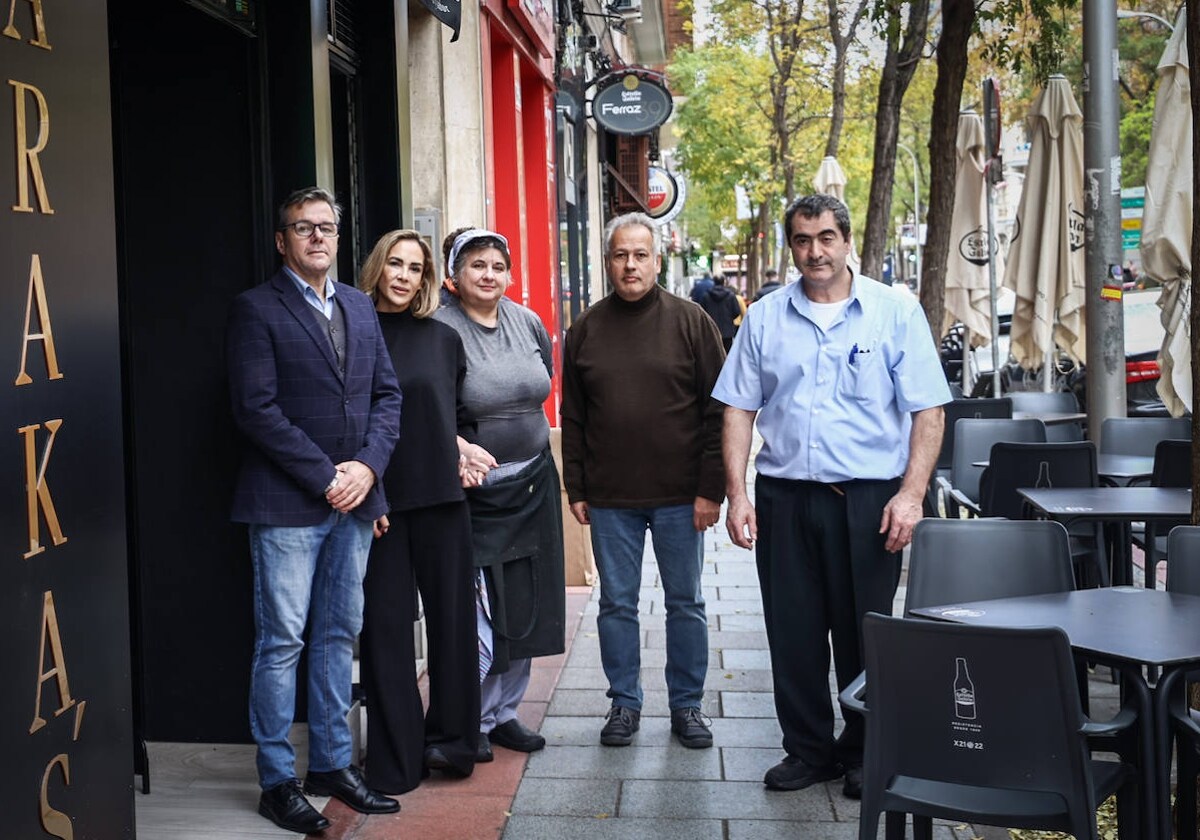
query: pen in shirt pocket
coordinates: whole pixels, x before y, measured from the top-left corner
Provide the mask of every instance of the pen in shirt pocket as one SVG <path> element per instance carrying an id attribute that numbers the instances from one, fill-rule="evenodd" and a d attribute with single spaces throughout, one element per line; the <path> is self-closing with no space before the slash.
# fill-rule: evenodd
<path id="1" fill-rule="evenodd" d="M 868 348 L 862 348 L 856 343 L 854 343 L 850 351 L 848 360 L 849 364 L 854 365 L 857 361 L 857 357 L 861 354 L 868 354 L 872 351 Z"/>

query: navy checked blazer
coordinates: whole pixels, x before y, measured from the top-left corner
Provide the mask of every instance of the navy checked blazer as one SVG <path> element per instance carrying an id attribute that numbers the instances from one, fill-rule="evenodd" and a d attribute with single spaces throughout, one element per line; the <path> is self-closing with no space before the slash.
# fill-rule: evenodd
<path id="1" fill-rule="evenodd" d="M 235 423 L 248 440 L 231 508 L 233 521 L 275 526 L 306 526 L 321 523 L 332 510 L 323 493 L 336 474 L 335 463 L 358 459 L 373 470 L 377 481 L 368 496 L 352 513 L 361 520 L 374 520 L 388 511 L 381 480 L 398 436 L 402 397 L 371 299 L 351 286 L 340 284 L 333 299 L 342 309 L 346 326 L 345 376 L 340 372 L 324 318 L 307 302 L 290 277 L 282 269 L 267 282 L 237 296 L 231 307 L 226 336 L 226 353 Z"/>

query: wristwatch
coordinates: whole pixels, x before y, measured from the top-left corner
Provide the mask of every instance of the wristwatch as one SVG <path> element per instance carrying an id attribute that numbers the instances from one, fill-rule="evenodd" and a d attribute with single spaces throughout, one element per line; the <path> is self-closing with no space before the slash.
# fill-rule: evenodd
<path id="1" fill-rule="evenodd" d="M 333 478 L 329 484 L 325 489 L 324 493 L 327 494 L 331 492 L 338 485 L 340 477 L 340 472 L 333 477 Z"/>

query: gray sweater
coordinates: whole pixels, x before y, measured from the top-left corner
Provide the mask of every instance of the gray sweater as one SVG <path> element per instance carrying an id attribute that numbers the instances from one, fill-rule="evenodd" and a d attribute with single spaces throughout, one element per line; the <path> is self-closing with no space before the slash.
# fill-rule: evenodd
<path id="1" fill-rule="evenodd" d="M 487 449 L 500 464 L 530 460 L 546 449 L 549 439 L 549 426 L 542 406 L 550 391 L 553 361 L 550 339 L 539 317 L 529 309 L 506 298 L 501 298 L 496 327 L 486 327 L 471 320 L 456 299 L 437 311 L 433 317 L 455 328 L 461 336 L 466 353 L 467 369 L 462 392 L 463 404 L 478 427 L 474 442 Z"/>

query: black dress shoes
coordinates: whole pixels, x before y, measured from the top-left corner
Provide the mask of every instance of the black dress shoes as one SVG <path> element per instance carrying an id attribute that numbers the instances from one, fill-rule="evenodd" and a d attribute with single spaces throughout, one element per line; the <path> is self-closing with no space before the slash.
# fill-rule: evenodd
<path id="1" fill-rule="evenodd" d="M 765 775 L 764 782 L 767 789 L 781 791 L 793 791 L 803 789 L 817 783 L 842 777 L 842 768 L 836 764 L 823 767 L 814 767 L 806 764 L 798 758 L 789 755 L 779 764 L 769 769 Z"/>
<path id="2" fill-rule="evenodd" d="M 301 791 L 299 781 L 290 780 L 262 792 L 258 809 L 260 814 L 284 830 L 304 834 L 319 833 L 330 826 L 330 821 L 323 816 L 306 800 Z"/>
<path id="3" fill-rule="evenodd" d="M 426 768 L 440 771 L 452 777 L 465 778 L 471 775 L 473 764 L 468 769 L 464 769 L 453 762 L 440 746 L 435 744 L 426 747 L 424 755 L 424 763 Z"/>
<path id="4" fill-rule="evenodd" d="M 357 767 L 351 766 L 340 770 L 325 772 L 310 771 L 305 780 L 304 791 L 310 795 L 335 797 L 356 811 L 366 814 L 383 814 L 394 813 L 400 810 L 400 803 L 393 799 L 368 789 L 361 772 Z"/>
<path id="5" fill-rule="evenodd" d="M 493 761 L 494 757 L 490 741 L 487 734 L 481 732 L 478 736 L 476 759 L 476 763 L 488 763 Z"/>
<path id="6" fill-rule="evenodd" d="M 511 750 L 528 753 L 540 750 L 545 747 L 545 738 L 529 729 L 515 718 L 495 727 L 489 734 L 490 741 L 495 744 Z"/>
<path id="7" fill-rule="evenodd" d="M 843 795 L 850 799 L 861 800 L 862 796 L 863 773 L 863 769 L 861 765 L 846 767 L 843 782 Z"/>

